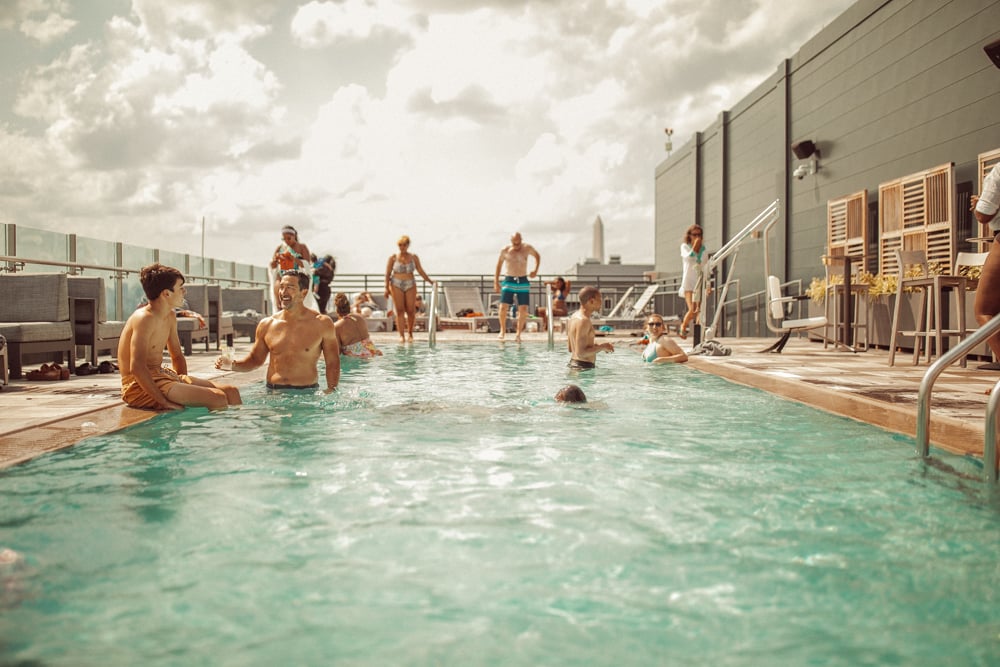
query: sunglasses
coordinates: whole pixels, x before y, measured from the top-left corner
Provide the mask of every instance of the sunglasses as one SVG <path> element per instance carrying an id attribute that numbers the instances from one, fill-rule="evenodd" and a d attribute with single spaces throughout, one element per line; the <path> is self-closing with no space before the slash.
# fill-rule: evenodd
<path id="1" fill-rule="evenodd" d="M 662 327 L 666 323 L 662 322 L 648 322 L 647 325 L 651 327 L 656 326 Z"/>

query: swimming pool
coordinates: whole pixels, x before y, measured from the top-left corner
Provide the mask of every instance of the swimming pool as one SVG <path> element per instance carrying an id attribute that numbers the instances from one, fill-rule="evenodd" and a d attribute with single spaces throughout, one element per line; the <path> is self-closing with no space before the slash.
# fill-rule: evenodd
<path id="1" fill-rule="evenodd" d="M 1000 503 L 994 490 L 919 462 L 909 439 L 808 408 L 686 368 L 645 365 L 624 350 L 599 357 L 597 371 L 571 376 L 564 351 L 535 346 L 449 345 L 436 348 L 389 347 L 381 360 L 346 365 L 338 396 L 269 394 L 259 385 L 245 390 L 246 406 L 216 414 L 196 409 L 164 416 L 0 473 L 0 544 L 24 553 L 25 563 L 0 567 L 0 662 L 35 661 L 46 664 L 473 664 L 535 665 L 714 664 L 988 664 L 1000 649 L 1000 606 L 993 591 L 1000 543 Z M 558 406 L 550 398 L 568 380 L 581 385 L 593 402 L 589 409 Z"/>

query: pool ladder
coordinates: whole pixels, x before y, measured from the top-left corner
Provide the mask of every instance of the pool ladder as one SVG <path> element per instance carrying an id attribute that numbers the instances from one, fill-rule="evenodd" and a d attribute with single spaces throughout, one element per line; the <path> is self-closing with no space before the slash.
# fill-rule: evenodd
<path id="1" fill-rule="evenodd" d="M 986 324 L 975 331 L 953 348 L 943 355 L 928 368 L 920 385 L 918 396 L 918 408 L 916 430 L 916 441 L 918 454 L 926 460 L 929 456 L 930 398 L 934 382 L 945 369 L 966 355 L 975 347 L 983 343 L 1000 330 L 1000 315 L 997 315 Z M 985 419 L 983 457 L 983 480 L 989 482 L 997 483 L 997 410 L 1000 405 L 1000 380 L 994 387 L 988 400 Z"/>

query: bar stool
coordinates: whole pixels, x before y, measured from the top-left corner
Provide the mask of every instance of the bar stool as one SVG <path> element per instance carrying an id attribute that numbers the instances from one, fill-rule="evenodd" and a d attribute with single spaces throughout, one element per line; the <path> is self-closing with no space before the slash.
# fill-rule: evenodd
<path id="1" fill-rule="evenodd" d="M 851 311 L 853 315 L 852 320 L 848 325 L 852 331 L 851 340 L 855 348 L 859 346 L 859 330 L 864 330 L 863 346 L 866 351 L 870 347 L 870 300 L 861 298 L 869 292 L 869 286 L 854 279 L 864 269 L 859 264 L 850 262 L 862 259 L 858 257 L 847 258 L 839 256 L 824 256 L 823 261 L 826 274 L 826 293 L 824 303 L 824 313 L 828 322 L 823 328 L 824 348 L 842 341 L 841 337 L 844 325 L 843 318 L 844 308 L 843 300 L 846 291 L 844 282 L 834 283 L 833 279 L 836 274 L 830 270 L 831 263 L 839 260 L 849 262 L 845 269 L 850 271 L 852 277 L 849 298 L 853 299 Z M 859 317 L 859 307 L 863 303 L 864 317 Z M 833 337 L 828 333 L 832 327 Z"/>
<path id="2" fill-rule="evenodd" d="M 952 337 L 962 340 L 968 335 L 965 319 L 965 295 L 969 281 L 964 275 L 934 275 L 930 273 L 925 253 L 921 251 L 902 251 L 897 248 L 894 252 L 898 266 L 898 278 L 890 343 L 889 366 L 894 365 L 895 353 L 899 336 L 910 336 L 914 338 L 913 353 L 913 365 L 918 364 L 922 349 L 926 351 L 927 362 L 931 359 L 931 339 L 935 344 L 935 353 L 942 354 L 944 340 Z M 921 292 L 920 304 L 915 318 L 913 330 L 900 330 L 900 316 L 904 294 L 913 291 Z M 957 313 L 957 327 L 945 329 L 945 320 L 942 306 L 946 290 L 950 290 L 956 297 Z M 919 275 L 906 277 L 906 269 L 910 266 L 920 267 Z M 974 261 L 974 258 L 957 257 L 955 267 L 959 266 L 959 261 Z M 966 363 L 964 356 L 960 364 L 965 367 Z M 960 255 L 971 255 L 974 253 L 960 253 Z"/>

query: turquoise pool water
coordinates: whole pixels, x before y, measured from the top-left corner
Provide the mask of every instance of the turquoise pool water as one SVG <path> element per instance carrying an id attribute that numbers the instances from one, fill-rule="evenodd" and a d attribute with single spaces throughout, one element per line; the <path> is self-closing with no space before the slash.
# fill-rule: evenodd
<path id="1" fill-rule="evenodd" d="M 1000 648 L 1000 610 L 995 589 L 1000 538 L 1000 500 L 978 482 L 920 463 L 909 440 L 681 367 L 650 367 L 624 351 L 599 357 L 599 370 L 573 378 L 565 368 L 566 354 L 536 346 L 448 345 L 436 349 L 389 347 L 383 359 L 346 366 L 339 396 L 268 395 L 261 386 L 246 389 L 246 406 L 221 413 L 193 410 L 169 415 L 0 473 L 0 544 L 23 554 L 24 563 L 0 566 L 0 664 L 91 665 L 319 665 L 701 665 L 995 664 Z M 586 410 L 555 405 L 550 396 L 572 378 L 597 405 Z"/>

